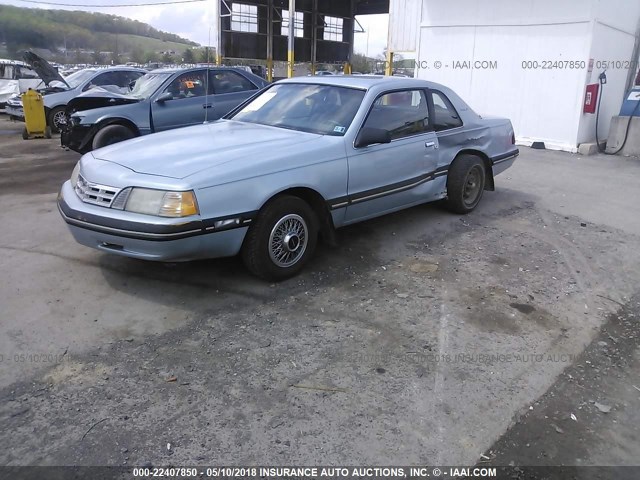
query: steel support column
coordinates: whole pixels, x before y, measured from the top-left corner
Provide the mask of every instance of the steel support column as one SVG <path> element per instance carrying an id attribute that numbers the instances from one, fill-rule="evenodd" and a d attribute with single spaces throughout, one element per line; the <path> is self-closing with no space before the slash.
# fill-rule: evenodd
<path id="1" fill-rule="evenodd" d="M 289 0 L 289 22 L 288 55 L 288 78 L 292 78 L 294 75 L 295 47 L 295 0 Z"/>
<path id="2" fill-rule="evenodd" d="M 317 64 L 317 50 L 318 32 L 319 28 L 318 23 L 318 0 L 313 0 L 312 5 L 312 27 L 313 25 L 312 34 L 311 59 L 311 74 L 314 75 L 316 74 Z"/>
<path id="3" fill-rule="evenodd" d="M 273 60 L 273 35 L 274 31 L 273 24 L 273 0 L 268 0 L 267 28 L 267 58 L 266 62 L 267 74 L 267 81 L 272 82 L 273 80 L 273 69 L 274 65 Z"/>

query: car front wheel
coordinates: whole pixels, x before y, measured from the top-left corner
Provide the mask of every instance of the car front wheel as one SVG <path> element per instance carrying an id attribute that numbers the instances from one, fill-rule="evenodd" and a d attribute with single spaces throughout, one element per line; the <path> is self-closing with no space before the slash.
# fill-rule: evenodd
<path id="1" fill-rule="evenodd" d="M 446 204 L 447 208 L 455 213 L 466 214 L 474 210 L 479 203 L 483 195 L 486 179 L 486 174 L 484 162 L 476 156 L 464 154 L 456 158 L 449 170 L 447 182 L 447 195 Z"/>
<path id="2" fill-rule="evenodd" d="M 50 110 L 48 116 L 47 121 L 53 133 L 59 133 L 60 131 L 66 123 L 65 106 L 59 106 Z"/>
<path id="3" fill-rule="evenodd" d="M 254 224 L 250 227 L 242 249 L 243 260 L 248 269 L 255 275 L 264 279 L 277 281 L 292 277 L 299 273 L 314 253 L 317 243 L 318 233 L 317 218 L 310 206 L 300 198 L 288 195 L 275 198 L 263 208 Z"/>
<path id="4" fill-rule="evenodd" d="M 135 133 L 128 128 L 122 125 L 108 125 L 97 132 L 97 133 L 94 137 L 91 148 L 96 149 L 100 148 L 133 138 L 135 137 Z"/>

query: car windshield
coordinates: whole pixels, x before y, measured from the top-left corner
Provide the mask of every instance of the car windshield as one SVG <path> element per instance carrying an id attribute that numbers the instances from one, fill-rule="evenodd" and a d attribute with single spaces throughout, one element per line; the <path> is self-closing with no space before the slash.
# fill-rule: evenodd
<path id="1" fill-rule="evenodd" d="M 76 72 L 64 78 L 70 88 L 75 88 L 93 76 L 96 70 L 90 69 L 84 69 Z M 51 82 L 51 86 L 62 87 L 66 87 L 63 82 L 56 81 Z"/>
<path id="2" fill-rule="evenodd" d="M 143 100 L 148 98 L 163 84 L 165 80 L 172 75 L 169 73 L 147 73 L 136 81 L 135 85 L 131 92 L 128 93 L 128 96 Z"/>
<path id="3" fill-rule="evenodd" d="M 341 136 L 345 134 L 357 112 L 365 95 L 364 91 L 350 88 L 316 84 L 298 84 L 288 83 L 275 85 L 258 96 L 239 111 L 230 117 L 234 120 L 265 125 L 325 135 Z"/>

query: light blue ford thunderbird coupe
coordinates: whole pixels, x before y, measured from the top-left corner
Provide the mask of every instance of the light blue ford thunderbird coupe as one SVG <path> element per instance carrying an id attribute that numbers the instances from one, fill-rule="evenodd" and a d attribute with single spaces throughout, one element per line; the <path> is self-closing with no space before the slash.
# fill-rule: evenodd
<path id="1" fill-rule="evenodd" d="M 327 76 L 289 79 L 275 83 L 216 122 L 136 138 L 84 154 L 59 194 L 58 207 L 77 242 L 106 252 L 140 259 L 176 262 L 241 254 L 248 270 L 265 279 L 280 280 L 296 275 L 312 256 L 319 238 L 334 243 L 335 229 L 423 203 L 444 199 L 451 211 L 461 214 L 471 212 L 479 203 L 485 190 L 494 190 L 494 177 L 513 164 L 518 154 L 512 124 L 508 119 L 479 117 L 453 90 L 435 83 L 405 78 L 354 76 Z"/>

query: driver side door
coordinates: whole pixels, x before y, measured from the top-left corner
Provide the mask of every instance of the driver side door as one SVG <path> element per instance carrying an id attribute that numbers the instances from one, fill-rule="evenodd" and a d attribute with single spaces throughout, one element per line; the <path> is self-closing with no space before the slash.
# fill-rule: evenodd
<path id="1" fill-rule="evenodd" d="M 348 192 L 349 202 L 346 212 L 345 221 L 349 223 L 368 219 L 406 207 L 410 205 L 428 201 L 433 194 L 433 177 L 438 161 L 438 140 L 435 134 L 430 116 L 426 91 L 421 89 L 388 92 L 379 96 L 372 106 L 362 128 L 368 127 L 385 130 L 391 132 L 391 142 L 387 144 L 377 144 L 359 148 L 352 145 L 348 154 L 349 174 Z"/>
<path id="2" fill-rule="evenodd" d="M 179 74 L 163 89 L 156 95 L 151 105 L 151 110 L 153 130 L 156 132 L 204 123 L 205 119 L 206 109 L 210 107 L 211 98 L 206 95 L 207 81 L 207 69 Z M 164 101 L 156 101 L 160 96 L 170 92 L 172 98 Z"/>

